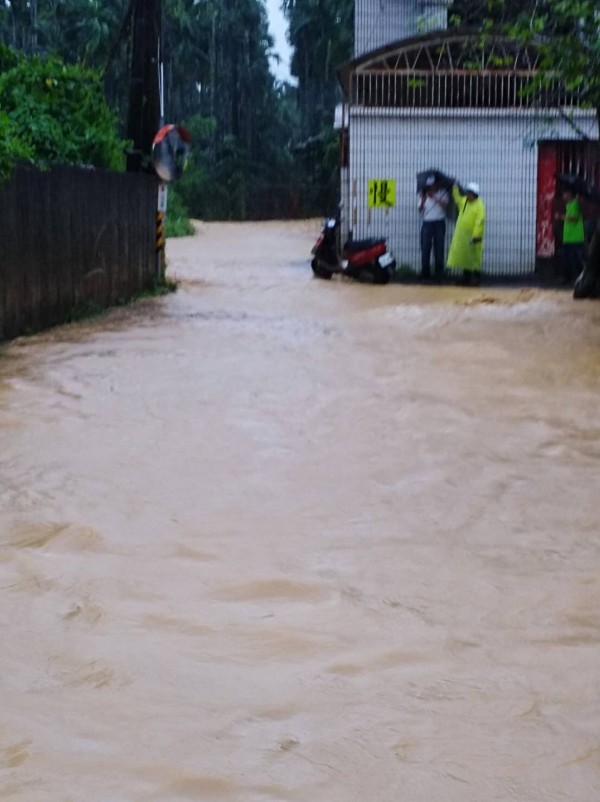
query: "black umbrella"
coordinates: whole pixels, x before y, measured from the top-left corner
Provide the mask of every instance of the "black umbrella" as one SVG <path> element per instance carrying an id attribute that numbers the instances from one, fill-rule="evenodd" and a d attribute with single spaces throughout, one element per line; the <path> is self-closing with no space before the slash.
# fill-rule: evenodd
<path id="1" fill-rule="evenodd" d="M 457 210 L 452 197 L 452 186 L 456 183 L 456 179 L 447 175 L 436 168 L 431 168 L 428 170 L 417 173 L 417 193 L 423 193 L 427 187 L 427 179 L 434 177 L 439 186 L 449 192 L 450 197 L 450 201 L 446 211 L 446 216 L 451 220 L 456 220 L 457 216 Z"/>
<path id="2" fill-rule="evenodd" d="M 427 185 L 427 179 L 431 177 L 435 178 L 436 182 L 443 188 L 450 191 L 456 180 L 456 179 L 447 175 L 435 168 L 431 168 L 428 170 L 417 173 L 417 192 L 423 192 Z"/>

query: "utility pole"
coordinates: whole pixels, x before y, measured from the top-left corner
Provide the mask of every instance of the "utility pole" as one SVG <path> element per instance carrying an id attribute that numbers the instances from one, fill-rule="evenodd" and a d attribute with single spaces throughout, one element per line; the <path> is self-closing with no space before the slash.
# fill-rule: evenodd
<path id="1" fill-rule="evenodd" d="M 132 53 L 127 137 L 132 141 L 133 147 L 127 158 L 127 170 L 131 172 L 152 171 L 150 161 L 153 139 L 157 132 L 161 121 L 160 85 L 161 78 L 160 71 L 162 22 L 162 0 L 132 0 Z"/>

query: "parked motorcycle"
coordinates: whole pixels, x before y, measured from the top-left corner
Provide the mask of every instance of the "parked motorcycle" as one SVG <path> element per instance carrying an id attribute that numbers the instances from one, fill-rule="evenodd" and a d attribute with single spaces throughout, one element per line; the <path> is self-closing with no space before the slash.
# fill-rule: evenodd
<path id="1" fill-rule="evenodd" d="M 346 242 L 340 255 L 338 245 L 339 219 L 330 217 L 324 223 L 320 234 L 312 250 L 313 257 L 311 264 L 314 275 L 320 278 L 330 280 L 335 273 L 344 275 L 363 283 L 388 284 L 395 271 L 397 263 L 387 248 L 385 238 L 373 238 Z"/>

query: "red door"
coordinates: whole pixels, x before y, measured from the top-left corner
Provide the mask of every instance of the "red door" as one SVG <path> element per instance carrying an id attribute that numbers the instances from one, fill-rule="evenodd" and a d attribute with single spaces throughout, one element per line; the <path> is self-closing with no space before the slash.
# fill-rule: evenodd
<path id="1" fill-rule="evenodd" d="M 551 140 L 539 143 L 538 154 L 536 246 L 536 253 L 539 258 L 546 259 L 554 257 L 556 250 L 558 229 L 554 220 L 554 213 L 562 208 L 561 199 L 557 197 L 557 186 L 556 175 L 563 173 L 580 177 L 590 184 L 600 188 L 600 146 L 597 142 L 580 140 Z M 582 198 L 581 203 L 584 219 L 590 223 L 600 215 L 600 206 Z"/>
<path id="2" fill-rule="evenodd" d="M 536 251 L 537 258 L 548 259 L 555 255 L 554 217 L 556 193 L 556 176 L 559 164 L 558 153 L 559 141 L 551 141 L 549 142 L 540 142 L 538 152 L 537 191 Z"/>

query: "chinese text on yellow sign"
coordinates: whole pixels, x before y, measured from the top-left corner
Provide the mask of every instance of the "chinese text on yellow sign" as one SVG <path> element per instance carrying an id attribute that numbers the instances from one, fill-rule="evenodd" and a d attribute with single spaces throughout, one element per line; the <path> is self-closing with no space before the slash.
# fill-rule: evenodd
<path id="1" fill-rule="evenodd" d="M 368 190 L 368 204 L 369 208 L 389 208 L 395 206 L 395 196 L 396 182 L 388 179 L 376 179 L 369 181 Z"/>

